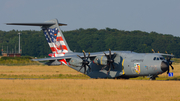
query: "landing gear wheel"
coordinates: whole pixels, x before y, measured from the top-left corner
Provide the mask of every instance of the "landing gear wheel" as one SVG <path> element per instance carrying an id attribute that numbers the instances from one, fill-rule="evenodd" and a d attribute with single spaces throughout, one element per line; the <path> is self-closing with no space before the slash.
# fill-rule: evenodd
<path id="1" fill-rule="evenodd" d="M 152 76 L 151 78 L 150 76 L 150 80 L 156 80 L 156 77 Z"/>

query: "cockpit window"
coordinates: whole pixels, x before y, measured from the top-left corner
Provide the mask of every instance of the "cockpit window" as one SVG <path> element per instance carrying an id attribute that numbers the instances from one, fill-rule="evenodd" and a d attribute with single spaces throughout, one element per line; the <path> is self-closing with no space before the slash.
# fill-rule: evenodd
<path id="1" fill-rule="evenodd" d="M 160 60 L 165 60 L 165 58 L 164 57 L 160 57 Z"/>
<path id="2" fill-rule="evenodd" d="M 153 60 L 165 60 L 165 58 L 163 57 L 154 57 Z"/>
<path id="3" fill-rule="evenodd" d="M 156 58 L 155 56 L 153 60 L 156 60 Z"/>

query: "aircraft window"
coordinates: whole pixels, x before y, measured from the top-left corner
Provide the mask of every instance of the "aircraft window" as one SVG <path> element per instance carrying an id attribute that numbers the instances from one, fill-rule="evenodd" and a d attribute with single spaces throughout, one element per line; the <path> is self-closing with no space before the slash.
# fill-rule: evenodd
<path id="1" fill-rule="evenodd" d="M 157 59 L 158 60 L 159 60 L 158 56 Z"/>
<path id="2" fill-rule="evenodd" d="M 160 60 L 165 60 L 164 57 L 160 57 Z"/>
<path id="3" fill-rule="evenodd" d="M 156 60 L 156 58 L 155 56 L 153 60 Z"/>

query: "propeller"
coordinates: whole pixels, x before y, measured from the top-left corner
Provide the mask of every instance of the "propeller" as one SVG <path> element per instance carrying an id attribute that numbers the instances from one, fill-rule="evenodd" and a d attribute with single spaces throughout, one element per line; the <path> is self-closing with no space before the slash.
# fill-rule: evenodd
<path id="1" fill-rule="evenodd" d="M 174 69 L 174 67 L 172 65 L 172 61 L 170 61 L 171 59 L 172 58 L 167 56 L 167 60 L 166 58 L 168 65 L 169 63 L 169 67 L 170 65 L 173 71 Z M 168 74 L 170 69 L 168 67 L 167 74 Z"/>
<path id="2" fill-rule="evenodd" d="M 170 65 L 173 71 L 174 69 L 174 67 L 172 65 L 171 57 L 167 56 L 166 58 L 167 62 L 169 65 L 169 67 Z M 167 74 L 169 74 L 170 69 L 168 67 Z M 165 51 L 166 53 L 168 52 L 166 51 Z"/>
<path id="3" fill-rule="evenodd" d="M 82 59 L 78 54 L 77 56 L 83 60 L 82 63 L 82 65 L 79 71 L 84 67 L 84 75 L 86 71 L 86 66 L 88 66 L 90 70 L 91 68 L 89 65 L 89 61 L 88 60 L 90 56 L 90 52 L 88 55 L 88 57 L 86 57 L 86 54 L 84 50 L 83 51 L 84 57 Z"/>
<path id="4" fill-rule="evenodd" d="M 111 70 L 111 64 L 114 70 L 115 69 L 114 65 L 113 62 L 114 64 L 114 59 L 116 55 L 116 54 L 115 52 L 112 58 L 111 54 L 111 50 L 109 48 L 109 55 L 107 55 L 107 54 L 103 52 L 105 55 L 107 59 L 107 65 L 106 66 L 101 69 L 103 69 L 107 67 L 109 68 L 108 72 L 107 73 Z"/>

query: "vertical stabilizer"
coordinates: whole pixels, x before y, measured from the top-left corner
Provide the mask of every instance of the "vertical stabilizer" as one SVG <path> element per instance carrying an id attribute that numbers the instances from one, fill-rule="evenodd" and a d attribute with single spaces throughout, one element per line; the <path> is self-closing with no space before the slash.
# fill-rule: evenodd
<path id="1" fill-rule="evenodd" d="M 53 57 L 64 56 L 65 53 L 72 52 L 69 47 L 63 35 L 59 26 L 62 26 L 67 24 L 58 23 L 58 20 L 56 19 L 52 19 L 54 20 L 50 20 L 43 23 L 5 23 L 8 25 L 16 25 L 31 26 L 41 26 L 41 27 L 43 31 L 47 41 L 53 53 L 50 53 L 49 56 Z M 62 59 L 58 61 L 62 62 L 60 63 L 66 64 L 67 64 L 67 63 L 65 59 Z"/>
<path id="2" fill-rule="evenodd" d="M 59 26 L 60 25 L 62 24 L 59 24 L 57 19 L 53 19 L 53 20 L 46 21 L 45 23 L 54 23 L 53 25 L 49 26 L 42 26 L 42 29 L 46 38 L 47 41 L 53 53 L 49 54 L 49 56 L 54 57 L 60 56 L 64 56 L 65 53 L 72 52 L 69 47 L 63 35 Z"/>

